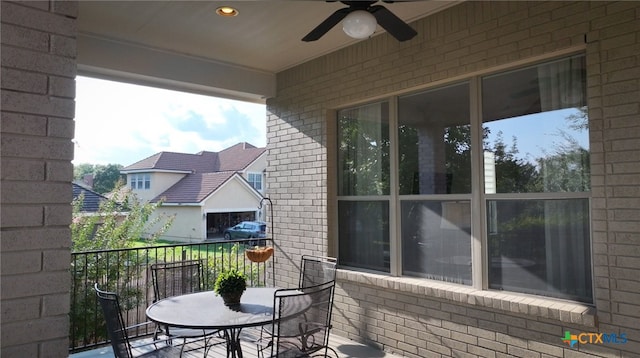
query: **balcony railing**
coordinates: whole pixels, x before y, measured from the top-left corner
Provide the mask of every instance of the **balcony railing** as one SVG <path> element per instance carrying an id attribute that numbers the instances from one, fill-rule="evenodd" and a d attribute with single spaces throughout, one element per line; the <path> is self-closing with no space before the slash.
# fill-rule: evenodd
<path id="1" fill-rule="evenodd" d="M 154 263 L 196 259 L 203 260 L 203 282 L 205 290 L 211 290 L 218 274 L 224 269 L 237 268 L 247 274 L 247 286 L 260 286 L 273 285 L 274 276 L 272 258 L 262 263 L 255 263 L 248 260 L 243 251 L 254 243 L 255 239 L 215 241 L 197 243 L 110 250 L 90 251 L 71 254 L 71 279 L 70 348 L 71 353 L 93 348 L 107 342 L 106 330 L 102 312 L 97 302 L 93 287 L 96 282 L 101 289 L 118 292 L 125 322 L 130 326 L 147 321 L 145 314 L 146 308 L 153 302 L 154 298 L 150 266 Z M 153 326 L 129 333 L 132 339 L 147 336 L 153 333 Z M 260 245 L 272 246 L 272 239 L 260 239 Z"/>

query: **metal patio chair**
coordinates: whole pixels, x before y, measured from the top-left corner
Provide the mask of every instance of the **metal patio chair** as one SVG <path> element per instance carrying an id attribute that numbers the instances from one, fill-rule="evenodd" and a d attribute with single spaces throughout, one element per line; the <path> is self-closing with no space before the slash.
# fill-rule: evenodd
<path id="1" fill-rule="evenodd" d="M 330 257 L 325 257 L 306 255 L 302 255 L 299 282 L 298 288 L 302 288 L 315 286 L 329 282 L 335 282 L 336 278 L 336 273 L 337 259 Z"/>
<path id="2" fill-rule="evenodd" d="M 337 260 L 331 257 L 326 257 L 307 255 L 302 255 L 301 262 L 298 289 L 295 290 L 301 290 L 309 287 L 313 287 L 325 284 L 335 285 Z M 274 336 L 271 326 L 264 326 L 260 328 L 258 333 L 245 333 L 245 338 L 250 341 L 258 342 L 262 341 L 269 340 Z"/>
<path id="3" fill-rule="evenodd" d="M 181 356 L 182 350 L 176 347 L 167 345 L 165 340 L 149 342 L 135 346 L 131 345 L 127 331 L 133 329 L 140 328 L 153 323 L 149 322 L 127 327 L 123 318 L 117 293 L 100 290 L 97 283 L 94 286 L 98 300 L 103 311 L 109 338 L 116 358 L 152 357 L 165 358 Z M 134 355 L 134 352 L 140 353 Z"/>
<path id="4" fill-rule="evenodd" d="M 262 338 L 257 342 L 258 356 L 263 358 L 267 357 L 292 358 L 322 356 L 327 358 L 329 350 L 338 358 L 336 351 L 329 346 L 329 335 L 331 327 L 331 317 L 335 285 L 335 280 L 316 286 L 312 286 L 301 289 L 282 289 L 275 292 L 273 314 L 274 320 L 270 329 L 271 335 Z M 297 311 L 300 305 L 307 304 L 310 300 L 311 304 L 305 312 L 289 318 L 289 311 Z"/>
<path id="5" fill-rule="evenodd" d="M 201 291 L 203 286 L 203 272 L 201 260 L 185 260 L 179 261 L 151 264 L 151 271 L 154 290 L 154 302 L 169 297 L 192 293 Z M 210 339 L 215 337 L 220 338 L 220 344 L 225 342 L 219 330 L 207 330 L 180 328 L 158 325 L 153 339 L 157 339 L 159 334 L 165 334 L 170 340 L 174 338 L 184 339 L 184 344 L 189 339 L 203 339 L 205 356 Z"/>

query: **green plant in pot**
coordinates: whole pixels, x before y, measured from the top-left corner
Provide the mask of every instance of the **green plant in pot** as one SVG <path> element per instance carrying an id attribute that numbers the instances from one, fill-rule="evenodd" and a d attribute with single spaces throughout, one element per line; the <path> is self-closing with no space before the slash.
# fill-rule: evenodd
<path id="1" fill-rule="evenodd" d="M 246 289 L 246 276 L 241 272 L 234 268 L 225 270 L 218 275 L 214 284 L 214 292 L 222 297 L 225 304 L 230 307 L 239 305 L 241 296 Z"/>

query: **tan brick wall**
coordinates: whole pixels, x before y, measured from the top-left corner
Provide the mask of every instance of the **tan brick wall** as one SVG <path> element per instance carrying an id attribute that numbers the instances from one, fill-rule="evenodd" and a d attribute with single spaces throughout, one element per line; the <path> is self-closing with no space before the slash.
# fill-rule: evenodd
<path id="1" fill-rule="evenodd" d="M 374 342 L 387 350 L 413 357 L 461 356 L 503 357 L 507 356 L 540 357 L 636 356 L 640 350 L 640 167 L 640 2 L 589 2 L 469 2 L 453 7 L 413 24 L 420 35 L 413 40 L 401 44 L 387 35 L 378 36 L 278 74 L 278 96 L 268 101 L 268 194 L 274 203 L 275 235 L 283 254 L 277 256 L 282 284 L 294 283 L 298 274 L 286 265 L 298 265 L 300 254 L 334 254 L 333 211 L 335 140 L 334 109 L 409 91 L 427 85 L 472 75 L 477 71 L 500 68 L 546 56 L 583 48 L 587 56 L 587 66 L 592 166 L 592 209 L 595 311 L 576 305 L 554 303 L 549 300 L 513 301 L 515 296 L 492 297 L 484 291 L 474 292 L 445 287 L 433 288 L 428 283 L 378 278 L 351 272 L 340 272 L 334 315 L 335 332 L 357 339 Z M 567 329 L 574 331 L 626 332 L 630 342 L 623 345 L 586 345 L 577 350 L 562 344 L 560 338 Z"/>
<path id="2" fill-rule="evenodd" d="M 70 234 L 72 189 L 71 191 L 74 125 L 76 57 L 76 28 L 77 4 L 73 2 L 16 2 L 2 1 L 1 55 L 2 59 L 1 86 L 1 211 L 0 215 L 1 279 L 1 357 L 67 357 L 69 324 L 69 292 Z"/>

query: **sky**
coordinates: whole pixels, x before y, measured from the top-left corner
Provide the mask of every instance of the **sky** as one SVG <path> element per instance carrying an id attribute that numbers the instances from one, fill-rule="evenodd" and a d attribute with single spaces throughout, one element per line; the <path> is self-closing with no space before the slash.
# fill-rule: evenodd
<path id="1" fill-rule="evenodd" d="M 247 142 L 259 147 L 266 146 L 266 111 L 264 105 L 128 84 L 78 76 L 76 80 L 76 118 L 74 164 L 119 164 L 127 166 L 162 151 L 169 151 L 193 154 L 202 151 L 219 151 L 240 142 Z M 516 120 L 507 120 L 490 122 L 491 132 L 489 140 L 492 144 L 498 131 L 502 131 L 505 142 L 510 147 L 513 134 L 517 137 L 520 156 L 531 161 L 546 151 L 551 152 L 562 141 L 557 134 L 557 116 L 565 117 L 576 110 L 566 110 L 536 114 L 536 120 L 523 116 Z M 588 149 L 587 133 L 574 133 L 579 142 Z"/>
<path id="2" fill-rule="evenodd" d="M 567 141 L 559 135 L 560 131 L 567 133 L 581 145 L 585 149 L 589 149 L 588 131 L 584 130 L 580 131 L 569 128 L 570 122 L 561 120 L 570 116 L 579 114 L 578 110 L 574 108 L 563 109 L 521 116 L 513 118 L 483 123 L 483 126 L 489 128 L 491 133 L 488 138 L 489 144 L 494 145 L 498 132 L 502 132 L 503 140 L 509 150 L 512 145 L 512 139 L 515 135 L 517 141 L 518 157 L 531 163 L 535 164 L 537 158 L 555 154 L 561 149 L 563 145 L 568 145 Z"/>
<path id="3" fill-rule="evenodd" d="M 76 80 L 76 103 L 74 164 L 119 164 L 127 166 L 161 151 L 168 151 L 194 154 L 201 151 L 219 151 L 240 142 L 247 142 L 257 147 L 264 147 L 266 143 L 266 110 L 264 105 L 128 84 L 78 76 Z"/>

